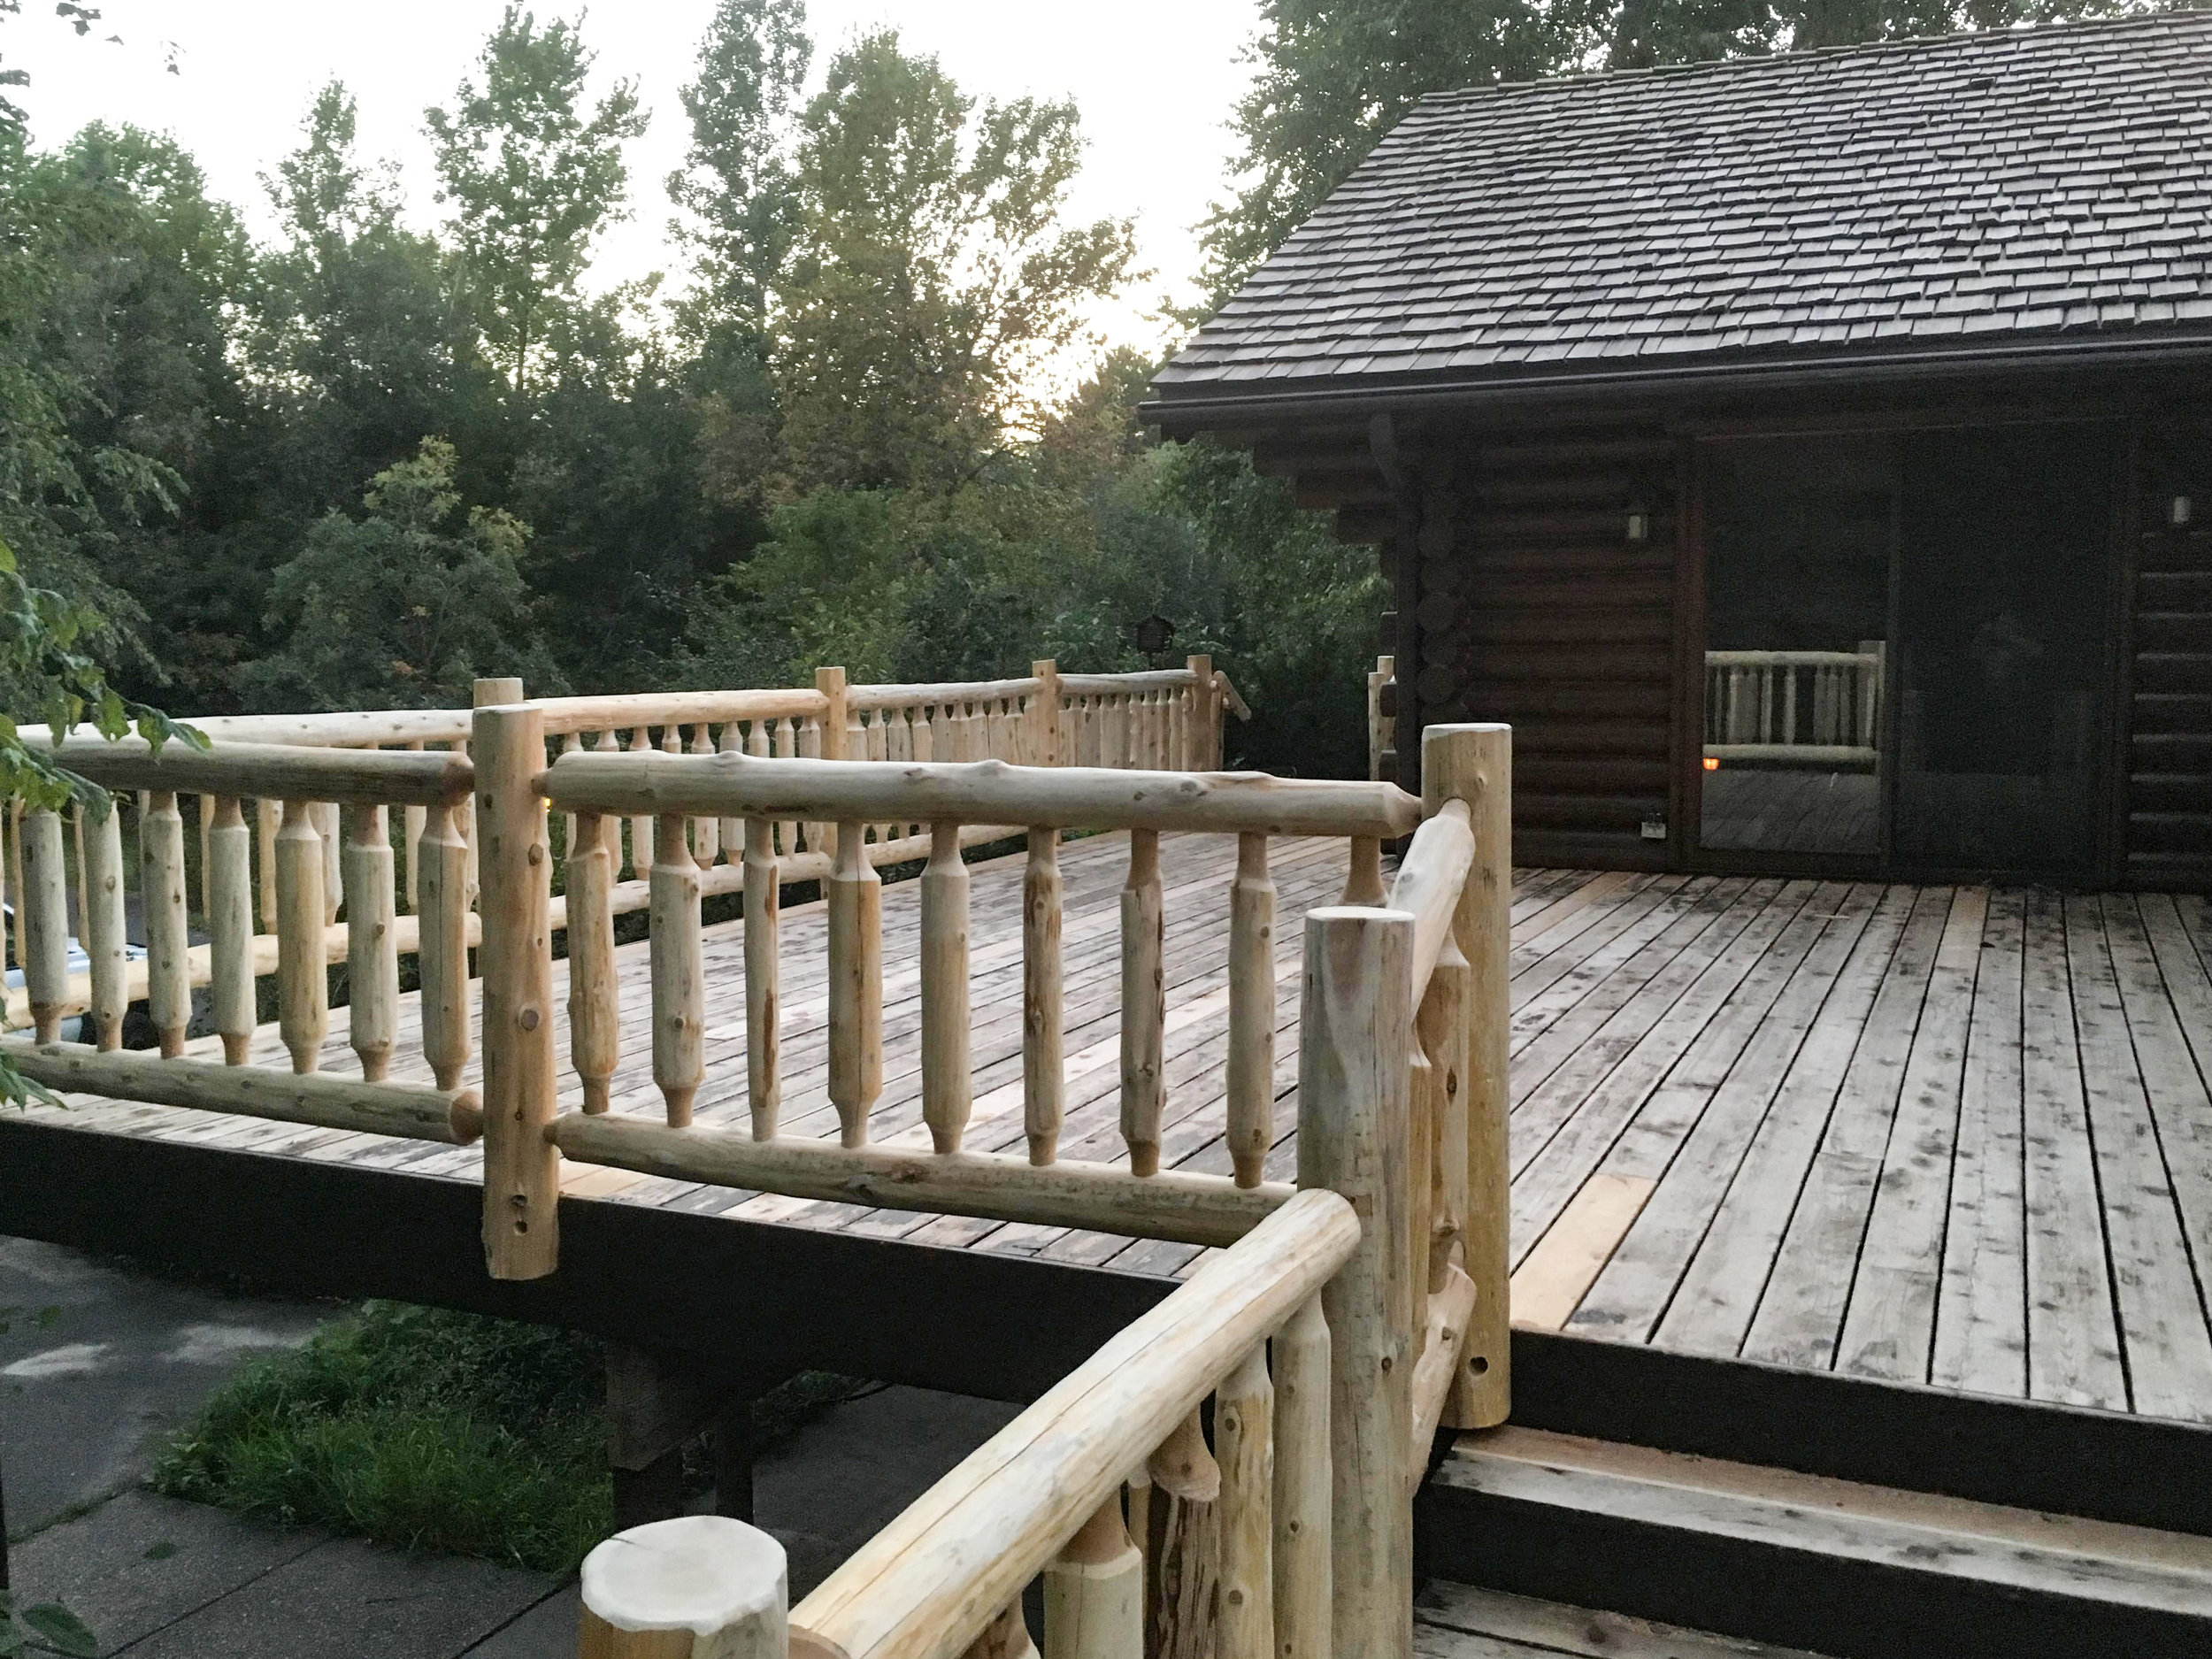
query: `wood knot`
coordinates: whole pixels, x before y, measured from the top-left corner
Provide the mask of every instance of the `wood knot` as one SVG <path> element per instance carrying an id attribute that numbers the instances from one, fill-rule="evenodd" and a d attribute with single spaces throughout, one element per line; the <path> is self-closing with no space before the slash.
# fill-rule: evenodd
<path id="1" fill-rule="evenodd" d="M 534 1007 L 527 1007 L 520 1010 L 518 1016 L 518 1024 L 524 1032 L 533 1032 L 538 1027 L 541 1018 L 540 1011 Z"/>
<path id="2" fill-rule="evenodd" d="M 528 848 L 527 861 L 533 867 L 542 864 L 545 856 L 545 849 L 541 845 L 534 843 Z"/>

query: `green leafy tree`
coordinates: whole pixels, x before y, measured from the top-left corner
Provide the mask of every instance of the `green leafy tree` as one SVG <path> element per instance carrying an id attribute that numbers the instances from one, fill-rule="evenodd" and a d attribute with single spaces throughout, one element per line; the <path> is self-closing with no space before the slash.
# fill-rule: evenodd
<path id="1" fill-rule="evenodd" d="M 719 0 L 700 50 L 695 77 L 679 90 L 693 133 L 683 166 L 668 176 L 666 190 L 681 212 L 671 231 L 696 255 L 696 287 L 681 311 L 692 337 L 703 339 L 718 326 L 734 327 L 757 351 L 765 336 L 767 295 L 785 268 L 793 240 L 797 206 L 793 157 L 794 118 L 811 54 L 802 0 Z"/>
<path id="2" fill-rule="evenodd" d="M 524 399 L 555 310 L 572 300 L 596 234 L 620 211 L 628 183 L 622 147 L 647 127 L 633 83 L 619 82 L 586 114 L 583 85 L 592 62 L 575 26 L 559 19 L 541 27 L 533 13 L 510 4 L 480 58 L 482 81 L 463 81 L 450 111 L 436 106 L 425 112 L 441 184 L 439 198 L 452 209 L 450 228 L 477 303 L 479 322 L 488 354 L 502 365 L 514 397 Z"/>
<path id="3" fill-rule="evenodd" d="M 277 572 L 270 622 L 287 644 L 254 668 L 254 691 L 272 706 L 297 709 L 465 706 L 473 678 L 490 673 L 519 673 L 534 687 L 554 691 L 560 680 L 539 642 L 520 562 L 530 528 L 501 509 L 463 508 L 454 486 L 455 450 L 442 439 L 426 438 L 417 457 L 380 472 L 363 500 L 368 515 L 359 521 L 334 511 L 317 524 L 298 556 Z"/>
<path id="4" fill-rule="evenodd" d="M 864 35 L 832 59 L 825 87 L 803 112 L 797 168 L 799 237 L 776 307 L 774 358 L 785 452 L 799 488 L 949 484 L 1042 420 L 1033 390 L 1039 365 L 1079 336 L 1087 303 L 1112 293 L 1132 273 L 1134 233 L 1127 220 L 1064 225 L 1065 191 L 1080 165 L 1080 129 L 1073 104 L 1026 99 L 975 106 L 933 58 L 906 54 L 888 30 Z"/>

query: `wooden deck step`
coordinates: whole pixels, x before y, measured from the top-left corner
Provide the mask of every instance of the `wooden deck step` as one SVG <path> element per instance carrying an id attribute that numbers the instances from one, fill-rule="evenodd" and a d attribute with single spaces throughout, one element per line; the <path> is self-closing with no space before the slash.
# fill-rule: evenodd
<path id="1" fill-rule="evenodd" d="M 2152 1659 L 2212 1652 L 2212 1540 L 1510 1426 L 1460 1438 L 1435 1470 L 1418 1509 L 1425 1570 L 1438 1578 L 1857 1659 L 1942 1655 L 1947 1659 L 2064 1659 L 2092 1653 Z"/>
<path id="2" fill-rule="evenodd" d="M 1420 1659 L 1525 1659 L 1530 1655 L 1576 1655 L 1589 1659 L 1819 1659 L 1803 1649 L 1787 1648 L 1596 1610 L 1432 1579 L 1417 1597 L 1414 1652 Z"/>

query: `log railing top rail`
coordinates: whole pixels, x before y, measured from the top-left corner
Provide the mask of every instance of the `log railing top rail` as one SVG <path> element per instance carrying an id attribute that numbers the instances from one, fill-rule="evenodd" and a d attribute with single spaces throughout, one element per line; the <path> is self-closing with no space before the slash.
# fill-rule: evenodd
<path id="1" fill-rule="evenodd" d="M 1182 830 L 1212 833 L 1387 838 L 1409 833 L 1421 823 L 1420 801 L 1394 786 L 1350 780 L 1284 779 L 1263 773 L 1204 773 L 1018 766 L 1001 762 L 898 763 L 757 759 L 735 753 L 703 757 L 580 751 L 562 756 L 537 781 L 555 810 L 630 814 L 810 817 L 834 821 L 901 820 L 1000 823 L 1060 828 Z"/>
<path id="2" fill-rule="evenodd" d="M 283 744 L 216 744 L 205 751 L 173 740 L 156 752 L 142 740 L 71 739 L 52 752 L 58 764 L 104 787 L 277 800 L 297 799 L 359 806 L 453 806 L 465 801 L 473 785 L 473 768 L 465 755 L 453 752 L 394 751 Z"/>
<path id="3" fill-rule="evenodd" d="M 1230 1249 L 1205 1263 L 1168 1299 L 1127 1327 L 961 1463 L 844 1563 L 792 1612 L 792 1624 L 822 1647 L 848 1659 L 955 1659 L 1068 1542 L 1160 1440 L 1159 1425 L 1186 1420 L 1248 1353 L 1279 1330 L 1336 1274 L 1357 1246 L 1361 1228 L 1349 1203 L 1333 1192 L 1304 1192 Z"/>

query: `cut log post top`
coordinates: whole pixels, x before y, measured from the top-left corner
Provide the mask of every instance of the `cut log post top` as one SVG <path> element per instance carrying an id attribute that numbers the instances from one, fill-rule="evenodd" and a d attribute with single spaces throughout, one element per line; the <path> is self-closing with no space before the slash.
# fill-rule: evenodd
<path id="1" fill-rule="evenodd" d="M 597 1545 L 581 1564 L 580 1659 L 783 1659 L 787 1650 L 787 1566 L 785 1549 L 772 1535 L 743 1522 L 718 1516 L 691 1516 L 632 1527 Z"/>
<path id="2" fill-rule="evenodd" d="M 1422 821 L 1418 800 L 1391 784 L 1349 780 L 1291 780 L 1262 773 L 1210 773 L 1019 766 L 995 760 L 964 763 L 902 763 L 762 759 L 731 751 L 709 757 L 581 752 L 563 755 L 537 782 L 555 810 L 643 814 L 791 817 L 833 821 L 1006 824 L 1065 828 L 1179 830 L 1219 833 L 1390 838 L 1411 833 Z"/>

